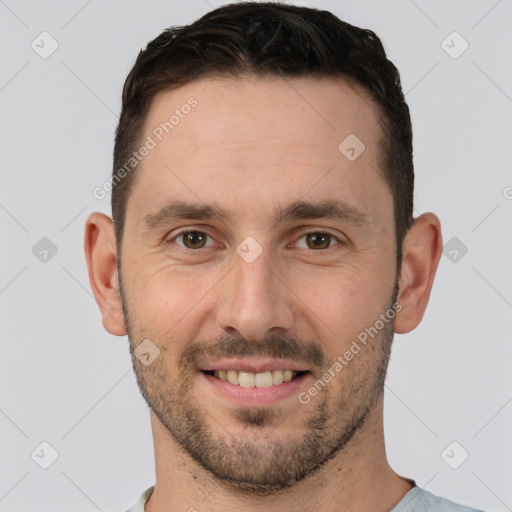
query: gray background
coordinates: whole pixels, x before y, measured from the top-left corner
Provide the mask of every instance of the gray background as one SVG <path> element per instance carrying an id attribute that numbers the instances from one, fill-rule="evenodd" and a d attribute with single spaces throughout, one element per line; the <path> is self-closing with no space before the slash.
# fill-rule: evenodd
<path id="1" fill-rule="evenodd" d="M 166 27 L 190 22 L 222 2 L 214 0 L 164 1 L 79 0 L 37 2 L 0 0 L 0 65 L 1 153 L 0 223 L 3 243 L 0 276 L 1 346 L 0 369 L 0 509 L 7 511 L 122 511 L 132 504 L 143 490 L 154 482 L 154 463 L 149 414 L 132 373 L 127 338 L 115 338 L 103 330 L 98 309 L 90 291 L 83 252 L 83 226 L 88 213 L 97 210 L 110 213 L 109 198 L 96 200 L 91 191 L 108 179 L 122 84 L 139 50 Z M 400 0 L 386 1 L 296 1 L 297 4 L 327 8 L 348 22 L 374 30 L 381 37 L 389 56 L 400 70 L 415 129 L 416 213 L 433 210 L 441 217 L 445 244 L 452 239 L 441 261 L 430 304 L 422 324 L 411 334 L 396 337 L 386 390 L 386 439 L 389 458 L 395 470 L 435 493 L 490 511 L 512 510 L 512 380 L 511 363 L 512 301 L 512 216 L 511 134 L 512 130 L 511 0 L 449 1 Z M 40 53 L 52 48 L 45 30 L 58 42 L 58 49 L 44 60 L 31 46 L 33 40 Z M 47 470 L 38 465 L 51 462 L 51 450 L 39 444 L 46 440 L 59 455 Z M 51 240 L 58 252 L 50 252 L 43 236 Z M 464 449 L 470 456 L 458 469 L 451 469 L 463 459 Z"/>

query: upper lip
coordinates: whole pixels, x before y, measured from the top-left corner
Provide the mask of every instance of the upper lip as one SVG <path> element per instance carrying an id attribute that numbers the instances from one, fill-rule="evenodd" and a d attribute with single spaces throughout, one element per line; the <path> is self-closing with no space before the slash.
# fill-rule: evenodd
<path id="1" fill-rule="evenodd" d="M 238 370 L 253 373 L 259 373 L 276 370 L 283 370 L 308 371 L 308 369 L 305 365 L 293 360 L 279 359 L 264 357 L 252 357 L 248 358 L 228 358 L 219 360 L 212 362 L 207 362 L 201 366 L 201 370 L 205 371 L 220 370 Z"/>

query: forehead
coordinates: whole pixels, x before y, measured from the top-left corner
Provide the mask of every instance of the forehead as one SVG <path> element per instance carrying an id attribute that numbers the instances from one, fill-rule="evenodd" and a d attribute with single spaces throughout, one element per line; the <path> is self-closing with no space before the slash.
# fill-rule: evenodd
<path id="1" fill-rule="evenodd" d="M 362 139 L 368 140 L 378 132 L 377 125 L 379 117 L 376 106 L 365 91 L 345 78 L 319 78 L 307 77 L 288 79 L 273 77 L 264 78 L 249 76 L 241 78 L 203 78 L 173 91 L 161 92 L 153 99 L 143 130 L 145 134 L 150 134 L 169 121 L 171 125 L 163 135 L 171 135 L 176 143 L 193 143 L 195 148 L 217 145 L 220 137 L 227 137 L 226 143 L 251 143 L 251 139 L 255 141 L 273 138 L 281 145 L 285 144 L 287 137 L 290 141 L 317 142 L 320 137 L 327 142 L 333 142 L 336 150 L 338 139 L 344 135 L 356 134 Z M 189 108 L 192 102 L 195 106 Z"/>
<path id="2" fill-rule="evenodd" d="M 291 79 L 246 77 L 237 79 L 225 78 L 204 78 L 172 91 L 161 92 L 154 98 L 145 123 L 141 141 L 152 141 L 155 145 L 138 165 L 133 201 L 141 216 L 172 199 L 207 201 L 211 196 L 231 198 L 226 210 L 242 208 L 259 196 L 262 207 L 287 206 L 277 197 L 286 193 L 287 204 L 308 195 L 312 201 L 316 197 L 339 199 L 343 190 L 371 210 L 375 194 L 388 191 L 379 170 L 380 136 L 377 108 L 364 91 L 342 78 L 297 78 Z"/>

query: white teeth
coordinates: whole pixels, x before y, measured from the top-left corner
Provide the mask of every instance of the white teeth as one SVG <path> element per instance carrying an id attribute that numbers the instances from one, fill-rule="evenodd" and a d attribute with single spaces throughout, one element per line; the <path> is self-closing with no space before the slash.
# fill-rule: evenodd
<path id="1" fill-rule="evenodd" d="M 288 382 L 293 379 L 293 374 L 292 370 L 284 370 L 283 373 L 283 380 L 284 382 Z"/>
<path id="2" fill-rule="evenodd" d="M 291 381 L 297 374 L 297 372 L 292 370 L 276 370 L 256 373 L 232 370 L 214 370 L 214 377 L 218 378 L 224 382 L 228 382 L 234 385 L 239 385 L 246 388 L 256 387 L 259 388 L 269 387 L 273 385 L 279 385 L 285 382 Z"/>
<path id="3" fill-rule="evenodd" d="M 227 372 L 227 376 L 228 382 L 232 384 L 237 385 L 239 384 L 239 380 L 238 371 L 234 370 L 228 370 Z"/>
<path id="4" fill-rule="evenodd" d="M 247 372 L 241 371 L 239 373 L 239 385 L 247 388 L 254 387 L 255 383 L 255 375 L 256 374 Z"/>
<path id="5" fill-rule="evenodd" d="M 272 372 L 272 384 L 274 385 L 278 385 L 282 383 L 283 381 L 283 371 L 281 370 L 276 370 Z"/>
<path id="6" fill-rule="evenodd" d="M 272 378 L 272 372 L 268 371 L 267 372 L 259 373 L 255 374 L 255 380 L 254 378 L 255 387 L 262 388 L 272 386 L 273 383 Z"/>

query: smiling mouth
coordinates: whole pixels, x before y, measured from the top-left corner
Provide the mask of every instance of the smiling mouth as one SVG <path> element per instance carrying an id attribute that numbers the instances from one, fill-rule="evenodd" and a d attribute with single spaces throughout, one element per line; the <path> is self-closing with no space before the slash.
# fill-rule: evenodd
<path id="1" fill-rule="evenodd" d="M 213 377 L 236 386 L 248 388 L 256 387 L 257 388 L 262 388 L 274 386 L 278 386 L 310 372 L 306 371 L 284 370 L 275 370 L 258 373 L 254 373 L 250 372 L 233 370 L 202 370 L 202 372 Z"/>

